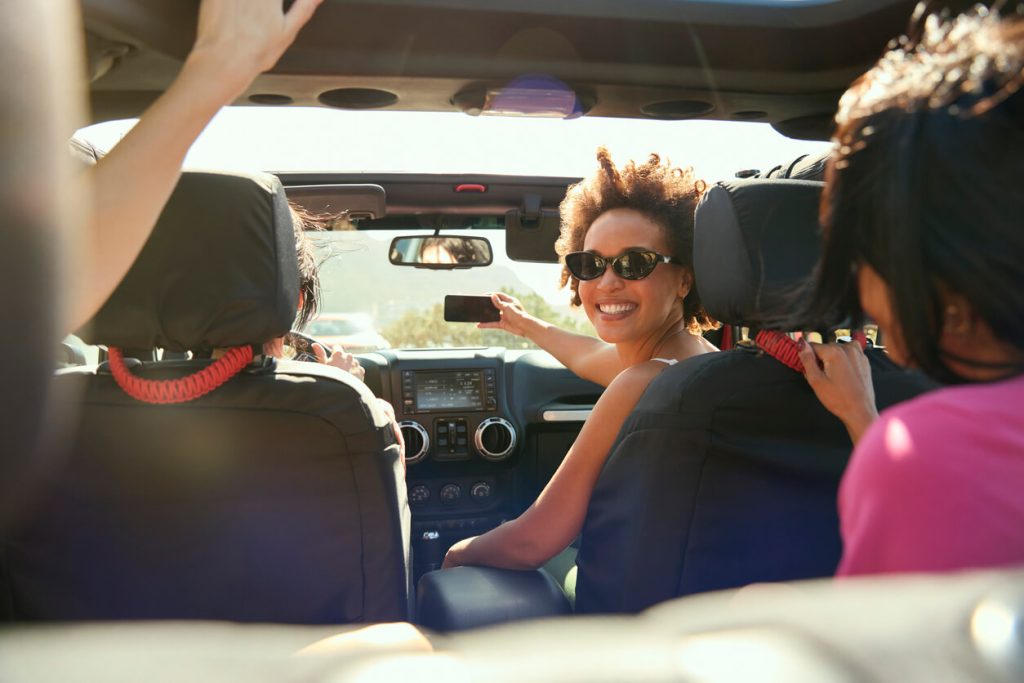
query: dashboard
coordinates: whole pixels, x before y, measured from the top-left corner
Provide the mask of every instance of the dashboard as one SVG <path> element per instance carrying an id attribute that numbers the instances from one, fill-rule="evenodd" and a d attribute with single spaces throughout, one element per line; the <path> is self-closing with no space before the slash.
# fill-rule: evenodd
<path id="1" fill-rule="evenodd" d="M 476 348 L 472 349 L 386 350 L 358 355 L 366 373 L 365 381 L 375 394 L 392 403 L 406 443 L 407 483 L 413 522 L 413 542 L 416 576 L 439 566 L 449 546 L 460 539 L 482 533 L 519 514 L 535 499 L 567 452 L 603 388 L 579 378 L 545 352 Z"/>

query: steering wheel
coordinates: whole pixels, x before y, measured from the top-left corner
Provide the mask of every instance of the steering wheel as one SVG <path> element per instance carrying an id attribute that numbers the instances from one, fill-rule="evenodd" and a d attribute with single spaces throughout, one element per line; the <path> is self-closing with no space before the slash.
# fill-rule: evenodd
<path id="1" fill-rule="evenodd" d="M 286 343 L 295 349 L 294 360 L 313 362 L 319 362 L 312 348 L 315 342 L 325 349 L 330 360 L 327 364 L 350 373 L 359 380 L 365 379 L 365 371 L 358 361 L 352 354 L 343 351 L 340 355 L 332 354 L 330 345 L 321 342 L 301 332 L 291 331 L 286 337 Z"/>
<path id="2" fill-rule="evenodd" d="M 321 345 L 325 350 L 329 350 L 330 346 L 311 337 L 303 333 L 292 330 L 285 337 L 285 342 L 295 350 L 294 360 L 310 362 L 319 362 L 313 351 L 313 344 L 316 343 Z"/>

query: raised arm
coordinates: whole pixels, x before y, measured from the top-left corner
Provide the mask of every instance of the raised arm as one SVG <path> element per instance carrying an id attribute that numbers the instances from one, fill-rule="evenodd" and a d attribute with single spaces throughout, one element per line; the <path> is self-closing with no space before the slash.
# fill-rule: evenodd
<path id="1" fill-rule="evenodd" d="M 505 293 L 493 293 L 490 298 L 501 313 L 501 321 L 492 323 L 479 323 L 477 327 L 500 329 L 515 335 L 527 338 L 552 355 L 581 378 L 608 387 L 624 368 L 614 346 L 594 337 L 567 331 L 529 314 L 517 299 Z"/>
<path id="2" fill-rule="evenodd" d="M 89 266 L 74 276 L 68 324 L 73 329 L 86 322 L 99 309 L 123 278 L 145 243 L 179 177 L 182 163 L 190 146 L 221 107 L 239 97 L 257 75 L 273 66 L 323 0 L 297 0 L 285 14 L 280 0 L 202 0 L 196 42 L 174 84 L 146 112 L 118 145 L 86 173 L 92 188 L 93 204 L 85 246 L 90 250 Z"/>
<path id="3" fill-rule="evenodd" d="M 567 547 L 581 531 L 592 490 L 619 430 L 659 368 L 647 363 L 629 368 L 616 377 L 598 401 L 575 442 L 559 467 L 536 501 L 519 517 L 485 534 L 458 542 L 448 552 L 444 561 L 444 568 L 463 565 L 480 565 L 514 569 L 531 569 L 539 567 Z"/>

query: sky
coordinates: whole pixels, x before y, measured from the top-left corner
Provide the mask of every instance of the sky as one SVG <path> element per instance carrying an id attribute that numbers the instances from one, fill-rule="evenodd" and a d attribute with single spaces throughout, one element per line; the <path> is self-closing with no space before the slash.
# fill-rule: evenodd
<path id="1" fill-rule="evenodd" d="M 489 173 L 564 176 L 584 176 L 596 168 L 595 151 L 600 143 L 608 147 L 617 162 L 643 158 L 655 151 L 680 166 L 693 166 L 698 176 L 711 180 L 727 179 L 740 169 L 769 169 L 804 154 L 825 150 L 826 143 L 790 140 L 777 133 L 767 124 L 746 122 L 629 120 L 589 117 L 572 120 L 484 116 L 472 117 L 465 114 L 386 111 L 357 112 L 323 108 L 230 107 L 220 113 L 194 145 L 186 160 L 186 166 L 237 170 L 298 171 Z M 108 122 L 79 132 L 104 149 L 113 145 L 130 126 L 131 122 Z"/>

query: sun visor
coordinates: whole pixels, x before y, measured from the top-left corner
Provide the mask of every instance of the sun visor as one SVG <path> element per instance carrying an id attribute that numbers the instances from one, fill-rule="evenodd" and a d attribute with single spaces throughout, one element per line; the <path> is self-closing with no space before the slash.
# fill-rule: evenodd
<path id="1" fill-rule="evenodd" d="M 94 319 L 77 334 L 89 343 L 136 349 L 159 348 L 175 351 L 196 350 L 262 343 L 287 332 L 295 318 L 299 295 L 299 281 L 292 219 L 283 188 L 276 177 L 268 174 L 242 174 L 192 171 L 183 173 L 153 232 L 130 271 Z"/>
<path id="2" fill-rule="evenodd" d="M 767 328 L 793 310 L 795 293 L 811 274 L 820 256 L 820 236 L 818 210 L 823 183 L 813 181 L 785 180 L 743 180 L 718 183 L 707 191 L 698 206 L 695 217 L 694 267 L 697 284 L 704 307 L 716 319 L 726 324 Z"/>

